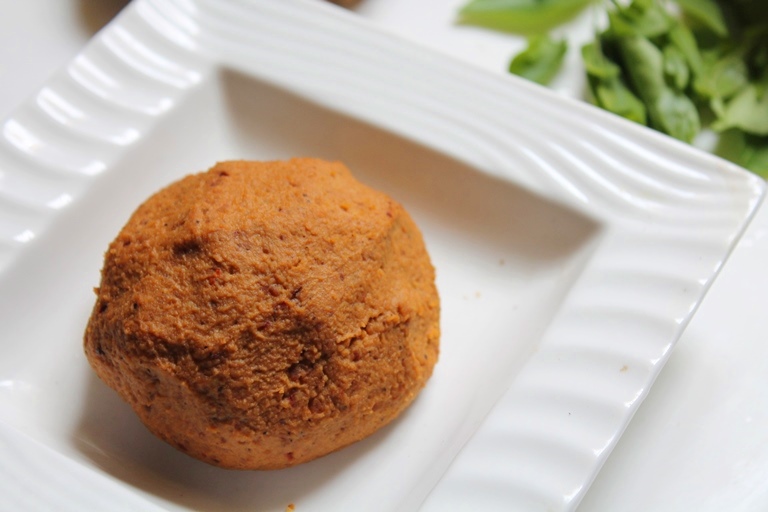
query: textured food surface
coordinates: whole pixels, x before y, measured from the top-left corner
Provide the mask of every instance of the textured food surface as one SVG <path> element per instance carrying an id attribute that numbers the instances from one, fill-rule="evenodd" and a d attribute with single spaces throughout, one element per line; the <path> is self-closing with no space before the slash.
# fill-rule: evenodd
<path id="1" fill-rule="evenodd" d="M 158 192 L 139 207 L 107 250 L 97 299 L 85 335 L 85 353 L 96 373 L 131 405 L 145 425 L 156 435 L 194 457 L 222 467 L 242 469 L 276 469 L 308 461 L 366 437 L 396 417 L 413 400 L 431 374 L 439 352 L 439 303 L 432 267 L 421 234 L 407 212 L 395 200 L 358 182 L 343 164 L 310 158 L 276 162 L 223 161 L 205 173 L 188 176 Z"/>

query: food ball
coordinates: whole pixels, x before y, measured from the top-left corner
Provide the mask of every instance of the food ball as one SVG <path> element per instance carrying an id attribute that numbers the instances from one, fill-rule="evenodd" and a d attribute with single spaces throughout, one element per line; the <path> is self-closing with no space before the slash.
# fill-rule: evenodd
<path id="1" fill-rule="evenodd" d="M 357 181 L 343 164 L 307 158 L 268 162 L 234 161 L 218 163 L 210 171 L 187 176 L 155 194 L 137 209 L 107 251 L 95 303 L 84 337 L 85 355 L 98 376 L 128 402 L 146 427 L 160 438 L 193 457 L 221 467 L 237 469 L 278 469 L 306 462 L 365 438 L 394 419 L 411 403 L 431 375 L 439 353 L 439 299 L 435 284 L 435 273 L 419 230 L 401 204 Z"/>

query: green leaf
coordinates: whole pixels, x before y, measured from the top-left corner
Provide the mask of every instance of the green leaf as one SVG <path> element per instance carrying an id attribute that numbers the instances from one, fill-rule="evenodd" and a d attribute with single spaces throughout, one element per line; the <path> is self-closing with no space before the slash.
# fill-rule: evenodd
<path id="1" fill-rule="evenodd" d="M 642 98 L 647 101 L 657 99 L 666 88 L 663 75 L 663 56 L 661 51 L 645 37 L 639 36 L 629 36 L 618 39 L 618 44 L 626 69 L 635 89 Z"/>
<path id="2" fill-rule="evenodd" d="M 654 125 L 661 131 L 685 142 L 692 142 L 701 129 L 700 120 L 697 108 L 690 98 L 681 92 L 670 89 L 665 89 L 656 101 L 649 105 L 649 113 Z"/>
<path id="3" fill-rule="evenodd" d="M 670 85 L 679 91 L 684 91 L 688 84 L 690 76 L 690 71 L 685 57 L 679 49 L 672 45 L 667 45 L 663 50 L 663 66 L 665 78 Z"/>
<path id="4" fill-rule="evenodd" d="M 620 67 L 605 56 L 598 42 L 594 42 L 584 45 L 581 49 L 581 53 L 585 68 L 588 76 L 600 79 L 606 79 L 618 77 L 621 72 Z"/>
<path id="5" fill-rule="evenodd" d="M 565 40 L 556 41 L 545 35 L 539 35 L 529 39 L 527 48 L 512 59 L 509 66 L 509 72 L 543 85 L 548 84 L 560 69 L 567 50 L 567 44 Z"/>
<path id="6" fill-rule="evenodd" d="M 768 180 L 768 140 L 764 140 L 760 146 L 758 147 L 751 148 L 750 153 L 743 163 L 743 167 L 744 167 Z"/>
<path id="7" fill-rule="evenodd" d="M 685 14 L 686 14 L 711 30 L 717 35 L 725 38 L 728 34 L 728 29 L 723 14 L 718 5 L 714 0 L 675 0 Z"/>
<path id="8" fill-rule="evenodd" d="M 592 0 L 472 0 L 459 11 L 459 22 L 502 31 L 531 35 L 544 32 L 571 19 L 584 9 Z"/>
<path id="9" fill-rule="evenodd" d="M 594 85 L 593 92 L 597 105 L 606 110 L 633 121 L 645 125 L 647 121 L 646 109 L 644 105 L 627 87 L 621 80 L 617 78 L 599 82 Z"/>
<path id="10" fill-rule="evenodd" d="M 683 93 L 672 89 L 665 84 L 663 65 L 664 61 L 662 52 L 646 38 L 638 36 L 621 38 L 618 42 L 633 87 L 645 104 L 653 127 L 676 138 L 690 143 L 700 130 L 700 119 L 695 104 Z"/>
<path id="11" fill-rule="evenodd" d="M 669 32 L 676 22 L 664 9 L 659 2 L 652 0 L 635 0 L 626 7 L 615 3 L 615 8 L 608 12 L 609 22 L 609 32 L 615 37 L 643 36 L 649 38 L 654 38 Z"/>
<path id="12" fill-rule="evenodd" d="M 690 68 L 694 75 L 701 75 L 704 66 L 703 59 L 694 35 L 688 27 L 682 24 L 676 24 L 668 33 L 669 40 L 682 54 L 685 58 Z"/>
<path id="13" fill-rule="evenodd" d="M 720 117 L 712 126 L 714 130 L 723 131 L 730 128 L 736 128 L 748 133 L 758 135 L 768 135 L 768 95 L 766 91 L 766 83 L 751 83 L 745 87 L 725 105 Z"/>
<path id="14" fill-rule="evenodd" d="M 582 47 L 581 52 L 588 78 L 589 85 L 596 104 L 605 110 L 642 124 L 646 124 L 646 109 L 642 102 L 633 94 L 622 80 L 620 75 L 621 71 L 618 65 L 607 58 L 598 43 L 593 42 Z"/>
<path id="15" fill-rule="evenodd" d="M 760 137 L 747 134 L 740 130 L 732 129 L 721 134 L 715 153 L 720 156 L 737 164 L 765 178 L 768 178 L 768 137 Z"/>
<path id="16" fill-rule="evenodd" d="M 725 117 L 725 101 L 719 97 L 715 97 L 711 99 L 709 104 L 713 114 L 716 116 L 715 122 L 719 119 Z"/>
<path id="17" fill-rule="evenodd" d="M 698 94 L 707 99 L 719 98 L 724 100 L 731 97 L 747 85 L 750 76 L 747 67 L 740 52 L 732 52 L 721 57 L 712 63 L 705 59 L 702 71 L 697 77 L 694 83 L 694 88 Z"/>

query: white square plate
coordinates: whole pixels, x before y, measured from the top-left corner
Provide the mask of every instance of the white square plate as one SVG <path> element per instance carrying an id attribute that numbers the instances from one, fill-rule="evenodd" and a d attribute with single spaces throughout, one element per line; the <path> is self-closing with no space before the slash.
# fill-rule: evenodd
<path id="1" fill-rule="evenodd" d="M 379 510 L 448 509 L 573 510 L 640 403 L 764 194 L 764 182 L 736 167 L 643 128 L 510 77 L 487 74 L 380 32 L 345 11 L 313 1 L 136 0 L 62 71 L 3 123 L 0 141 L 0 310 L 0 490 L 13 510 L 50 507 L 60 510 L 283 510 L 292 502 L 298 510 Z M 226 158 L 273 159 L 313 155 L 345 162 L 361 180 L 388 192 L 405 205 L 422 229 L 436 267 L 443 308 L 441 359 L 427 388 L 403 417 L 365 441 L 312 463 L 279 472 L 230 472 L 196 462 L 152 437 L 117 396 L 93 376 L 81 352 L 82 335 L 94 298 L 103 251 L 136 206 L 160 186 Z M 441 482 L 447 468 L 473 433 L 472 443 Z"/>

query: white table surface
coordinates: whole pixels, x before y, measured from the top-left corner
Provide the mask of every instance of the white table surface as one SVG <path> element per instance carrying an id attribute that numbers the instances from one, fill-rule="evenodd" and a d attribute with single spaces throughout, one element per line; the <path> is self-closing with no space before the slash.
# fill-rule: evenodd
<path id="1" fill-rule="evenodd" d="M 641 407 L 579 507 L 579 512 L 636 511 L 768 511 L 768 275 L 768 207 L 763 206 L 734 251 Z M 4 118 L 23 100 L 40 87 L 51 74 L 73 57 L 92 35 L 128 2 L 119 0 L 0 0 L 0 118 Z M 503 73 L 509 58 L 523 44 L 517 38 L 468 27 L 455 26 L 455 13 L 463 0 L 363 0 L 355 12 L 393 32 L 486 69 Z M 578 71 L 578 58 L 572 54 L 554 88 L 562 94 L 578 97 L 584 83 Z M 586 35 L 582 29 L 571 27 L 577 39 Z"/>

